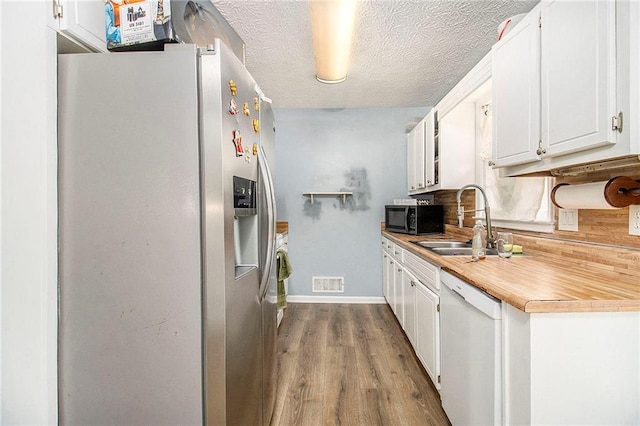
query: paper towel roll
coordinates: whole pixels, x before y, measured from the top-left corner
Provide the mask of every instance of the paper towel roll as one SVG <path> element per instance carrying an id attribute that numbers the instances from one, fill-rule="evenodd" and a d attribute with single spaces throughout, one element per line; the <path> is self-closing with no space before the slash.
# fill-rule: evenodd
<path id="1" fill-rule="evenodd" d="M 616 177 L 608 181 L 598 182 L 576 185 L 560 184 L 554 187 L 551 196 L 552 202 L 560 208 L 569 209 L 612 209 L 625 207 L 631 204 L 636 204 L 640 202 L 640 198 L 638 194 L 639 183 L 632 179 L 627 177 Z"/>

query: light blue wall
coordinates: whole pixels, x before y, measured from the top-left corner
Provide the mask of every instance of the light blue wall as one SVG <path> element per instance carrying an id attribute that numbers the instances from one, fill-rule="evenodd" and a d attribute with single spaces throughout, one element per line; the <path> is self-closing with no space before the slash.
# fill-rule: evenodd
<path id="1" fill-rule="evenodd" d="M 289 256 L 294 272 L 289 281 L 289 295 L 301 295 L 373 297 L 382 296 L 380 236 L 380 224 L 384 219 L 384 206 L 396 198 L 406 198 L 406 123 L 417 117 L 423 117 L 428 112 L 428 108 L 331 109 L 285 109 L 275 110 L 276 126 L 276 163 L 275 180 L 278 220 L 289 221 Z M 344 293 L 312 293 L 312 276 L 345 276 Z M 344 205 L 335 197 L 319 197 L 312 206 L 308 197 L 303 197 L 302 192 L 351 190 L 355 193 Z"/>

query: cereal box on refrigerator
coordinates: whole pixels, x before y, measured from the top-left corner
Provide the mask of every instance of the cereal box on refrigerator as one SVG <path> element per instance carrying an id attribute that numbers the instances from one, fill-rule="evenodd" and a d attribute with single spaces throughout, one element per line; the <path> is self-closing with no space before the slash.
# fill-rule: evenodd
<path id="1" fill-rule="evenodd" d="M 175 42 L 171 20 L 171 13 L 170 0 L 105 0 L 105 13 L 107 48 L 111 50 L 161 50 L 163 44 L 169 42 Z"/>

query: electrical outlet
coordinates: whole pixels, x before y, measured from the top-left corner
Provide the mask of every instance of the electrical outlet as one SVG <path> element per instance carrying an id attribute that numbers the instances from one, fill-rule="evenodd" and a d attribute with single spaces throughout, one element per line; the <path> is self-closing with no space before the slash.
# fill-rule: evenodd
<path id="1" fill-rule="evenodd" d="M 629 235 L 633 235 L 640 236 L 640 205 L 629 205 Z"/>
<path id="2" fill-rule="evenodd" d="M 559 209 L 558 220 L 558 230 L 569 231 L 578 232 L 578 209 Z"/>

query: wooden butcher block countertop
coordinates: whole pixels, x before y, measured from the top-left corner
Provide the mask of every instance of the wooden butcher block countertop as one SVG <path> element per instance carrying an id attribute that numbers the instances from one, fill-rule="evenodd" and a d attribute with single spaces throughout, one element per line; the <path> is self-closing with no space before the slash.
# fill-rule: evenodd
<path id="1" fill-rule="evenodd" d="M 502 259 L 496 256 L 490 256 L 478 262 L 469 262 L 471 256 L 440 256 L 409 241 L 444 239 L 464 241 L 458 236 L 447 234 L 441 237 L 414 236 L 383 231 L 383 235 L 402 247 L 470 283 L 497 298 L 525 312 L 531 313 L 640 311 L 640 250 L 623 250 L 623 254 L 615 253 L 625 261 L 629 261 L 629 266 L 606 265 L 594 260 L 593 254 L 588 260 L 574 258 L 564 255 L 561 248 L 554 252 L 540 252 L 529 250 L 524 243 L 524 255 L 514 255 L 509 259 Z M 593 246 L 585 253 L 596 253 L 616 249 Z M 514 235 L 515 243 L 519 245 L 518 236 Z"/>

